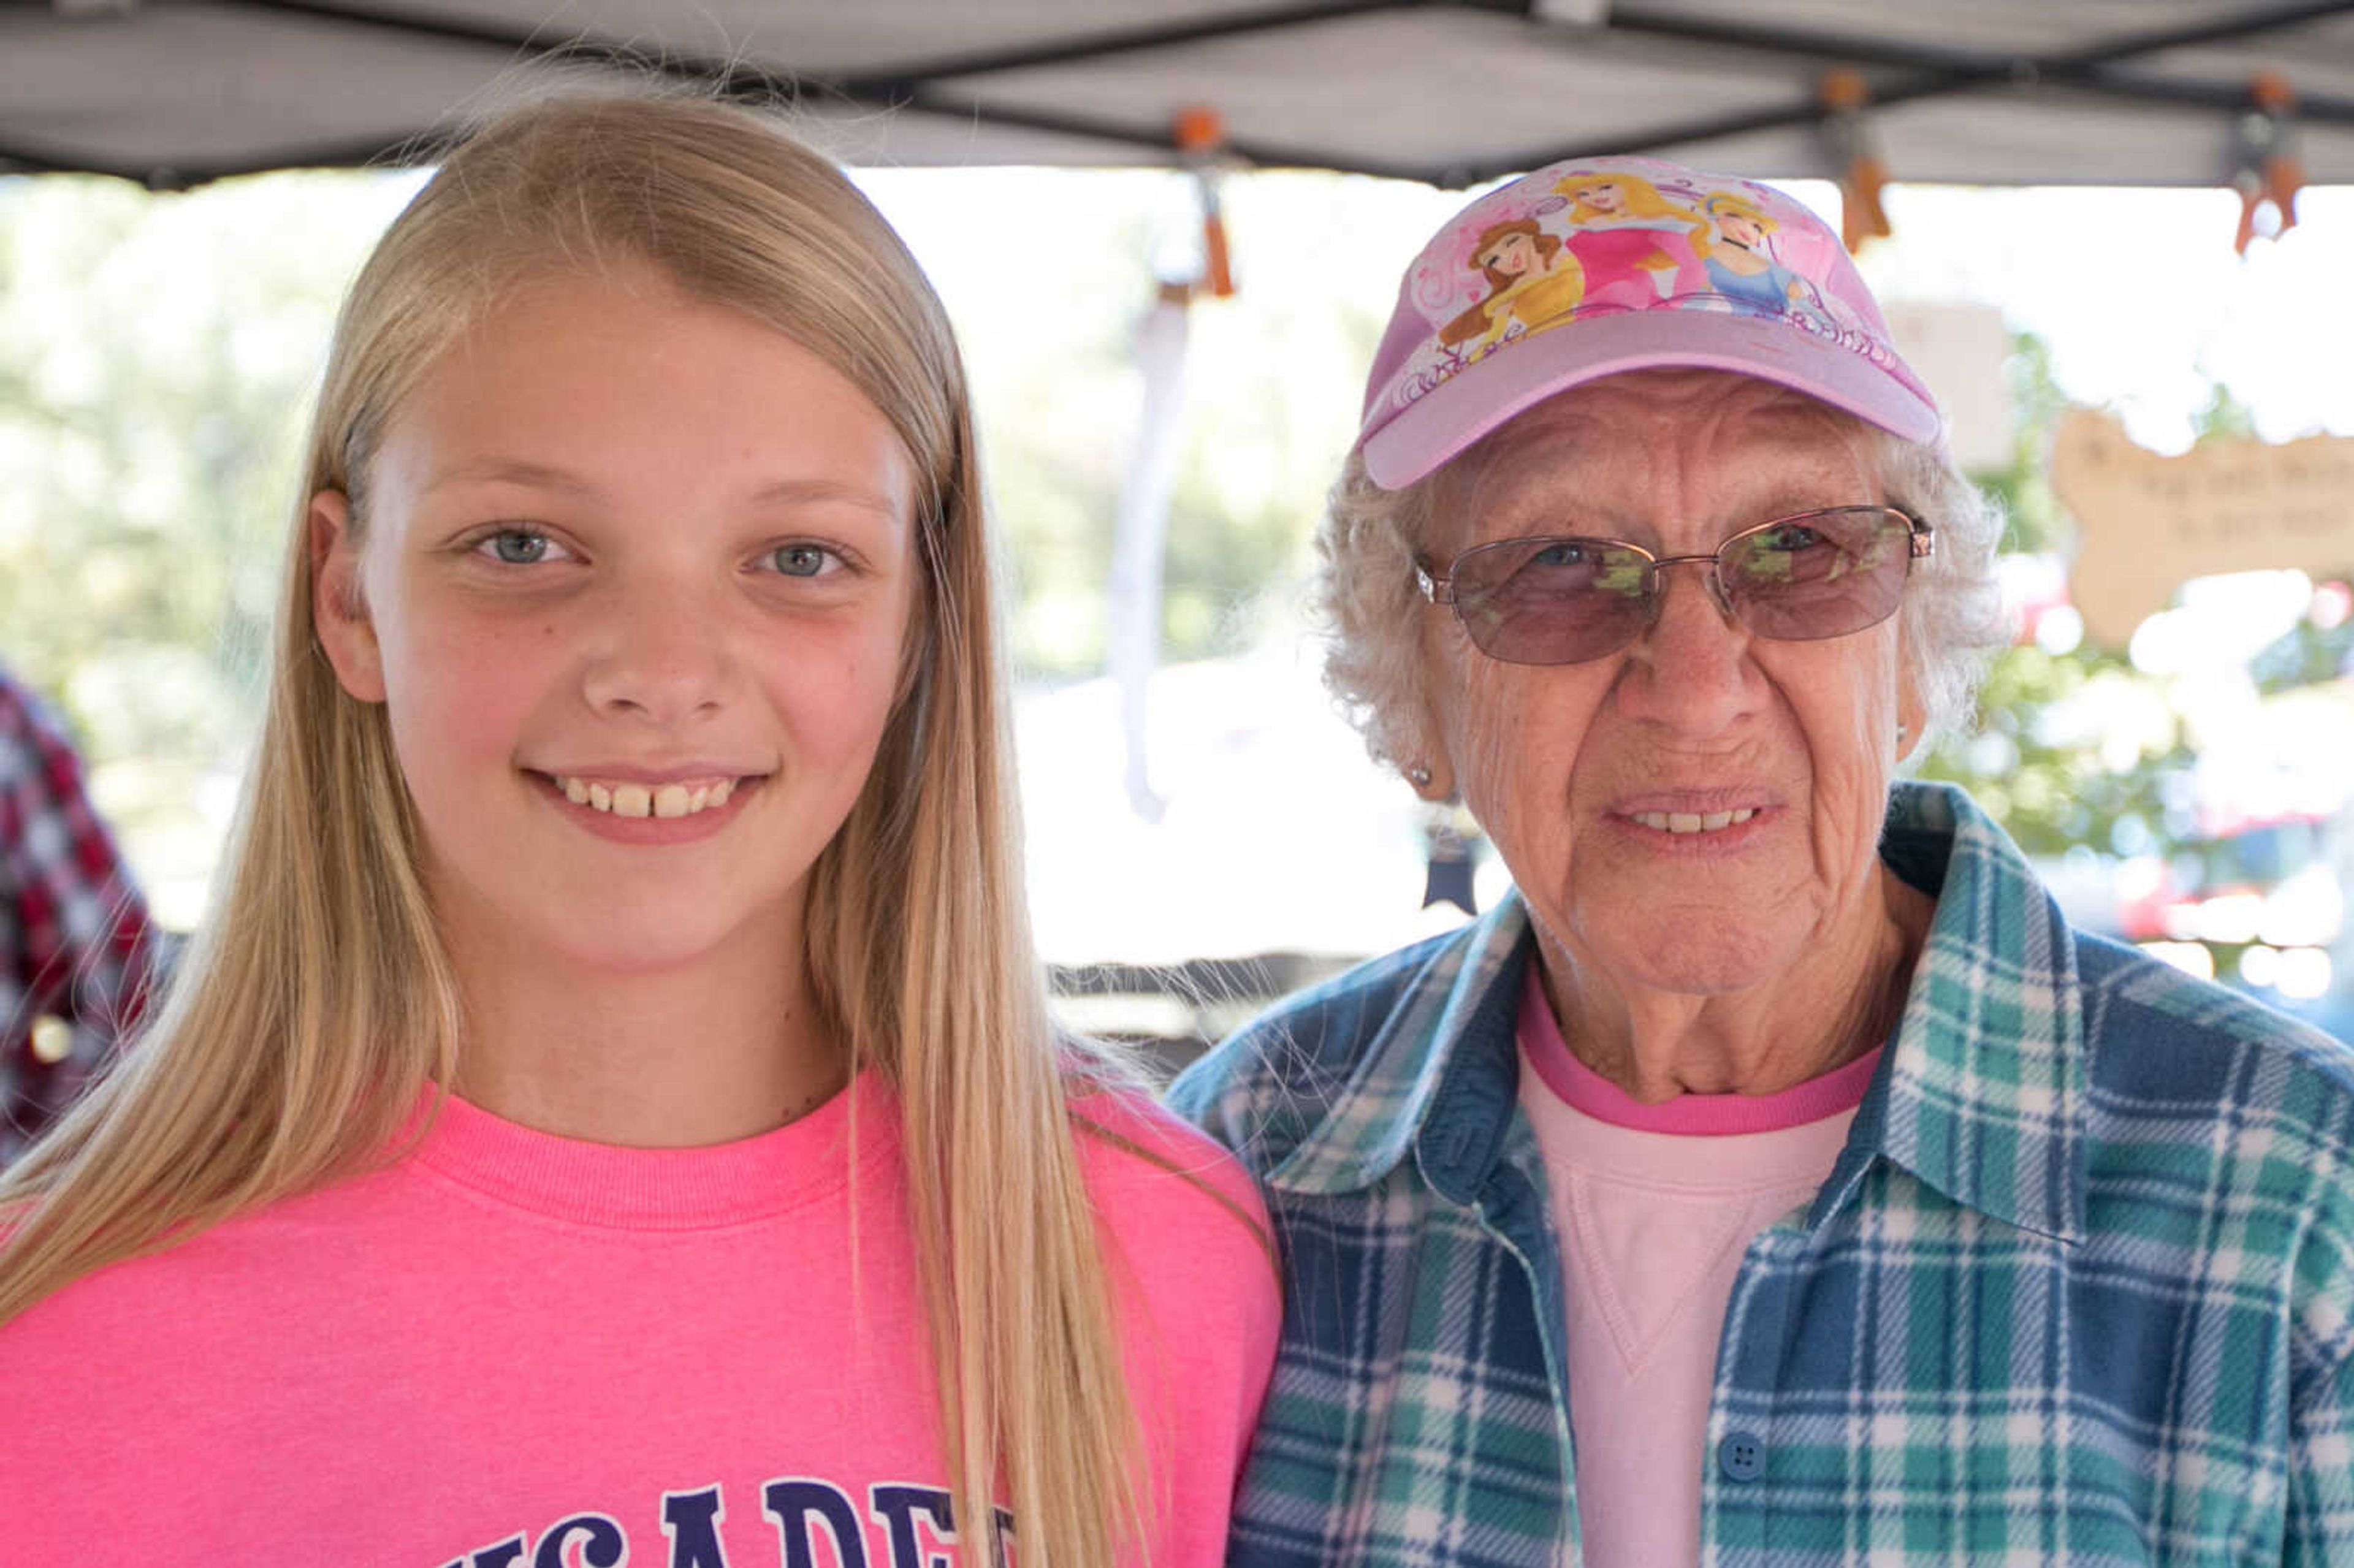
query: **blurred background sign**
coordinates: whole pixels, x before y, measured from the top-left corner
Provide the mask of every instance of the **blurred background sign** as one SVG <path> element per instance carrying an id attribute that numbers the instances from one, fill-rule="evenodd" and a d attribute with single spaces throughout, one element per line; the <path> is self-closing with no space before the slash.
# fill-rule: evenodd
<path id="1" fill-rule="evenodd" d="M 2184 581 L 2227 571 L 2298 569 L 2323 579 L 2354 571 L 2354 438 L 2316 436 L 2277 445 L 2244 438 L 2216 440 L 2180 455 L 2162 455 L 2137 446 L 2115 418 L 2081 410 L 2060 424 L 2052 453 L 2052 484 L 2080 526 L 2079 546 L 2071 573 L 2071 592 L 2087 634 L 2112 648 L 2124 649 L 2146 618 L 2166 608 Z"/>

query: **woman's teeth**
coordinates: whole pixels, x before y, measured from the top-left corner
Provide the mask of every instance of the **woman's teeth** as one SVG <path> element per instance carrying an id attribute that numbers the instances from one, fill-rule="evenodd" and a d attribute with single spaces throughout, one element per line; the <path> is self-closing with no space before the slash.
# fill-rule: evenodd
<path id="1" fill-rule="evenodd" d="M 570 801 L 601 811 L 630 818 L 678 818 L 726 804 L 736 783 L 731 778 L 689 784 L 674 782 L 653 786 L 631 782 L 610 784 L 567 776 L 556 776 L 556 783 Z"/>
<path id="2" fill-rule="evenodd" d="M 1718 831 L 1728 826 L 1747 821 L 1755 814 L 1755 809 L 1742 809 L 1702 814 L 1680 812 L 1632 812 L 1633 820 L 1652 830 L 1680 834 Z"/>

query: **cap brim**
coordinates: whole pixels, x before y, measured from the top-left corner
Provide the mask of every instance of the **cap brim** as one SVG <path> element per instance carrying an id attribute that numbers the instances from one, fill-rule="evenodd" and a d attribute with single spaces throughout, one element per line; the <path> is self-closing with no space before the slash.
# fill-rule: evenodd
<path id="1" fill-rule="evenodd" d="M 1930 442 L 1939 438 L 1944 423 L 1934 404 L 1857 353 L 1773 317 L 1652 309 L 1585 320 L 1515 340 L 1434 388 L 1362 440 L 1366 473 L 1381 488 L 1397 490 L 1419 480 L 1524 409 L 1560 391 L 1607 376 L 1641 369 L 1677 367 L 1718 369 L 1770 381 L 1810 396 L 1911 441 Z"/>

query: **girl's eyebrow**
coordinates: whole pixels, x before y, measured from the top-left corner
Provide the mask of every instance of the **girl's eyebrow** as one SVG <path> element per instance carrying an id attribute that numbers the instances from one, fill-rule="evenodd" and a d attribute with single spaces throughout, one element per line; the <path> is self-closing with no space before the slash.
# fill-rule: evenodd
<path id="1" fill-rule="evenodd" d="M 897 518 L 902 508 L 891 499 L 861 487 L 826 479 L 799 479 L 778 481 L 755 492 L 751 499 L 758 504 L 799 504 L 820 503 L 848 505 Z"/>
<path id="2" fill-rule="evenodd" d="M 487 458 L 461 464 L 437 475 L 424 487 L 427 493 L 462 483 L 505 483 L 584 498 L 601 494 L 601 487 L 591 480 L 558 467 L 515 459 Z M 889 498 L 854 484 L 824 478 L 783 479 L 760 487 L 748 499 L 758 505 L 843 504 L 897 517 L 901 508 Z"/>
<path id="3" fill-rule="evenodd" d="M 462 483 L 504 483 L 579 495 L 592 494 L 599 488 L 585 478 L 558 468 L 514 459 L 489 458 L 466 462 L 435 475 L 424 488 L 427 493 Z"/>

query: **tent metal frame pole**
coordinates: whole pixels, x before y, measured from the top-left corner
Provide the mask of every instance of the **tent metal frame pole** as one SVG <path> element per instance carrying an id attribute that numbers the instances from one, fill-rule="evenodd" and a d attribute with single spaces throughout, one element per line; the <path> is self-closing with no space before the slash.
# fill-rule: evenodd
<path id="1" fill-rule="evenodd" d="M 51 156 L 33 153 L 21 147 L 0 143 L 0 174 L 15 175 L 82 173 L 112 174 L 117 171 L 91 169 L 80 164 L 61 162 Z"/>

